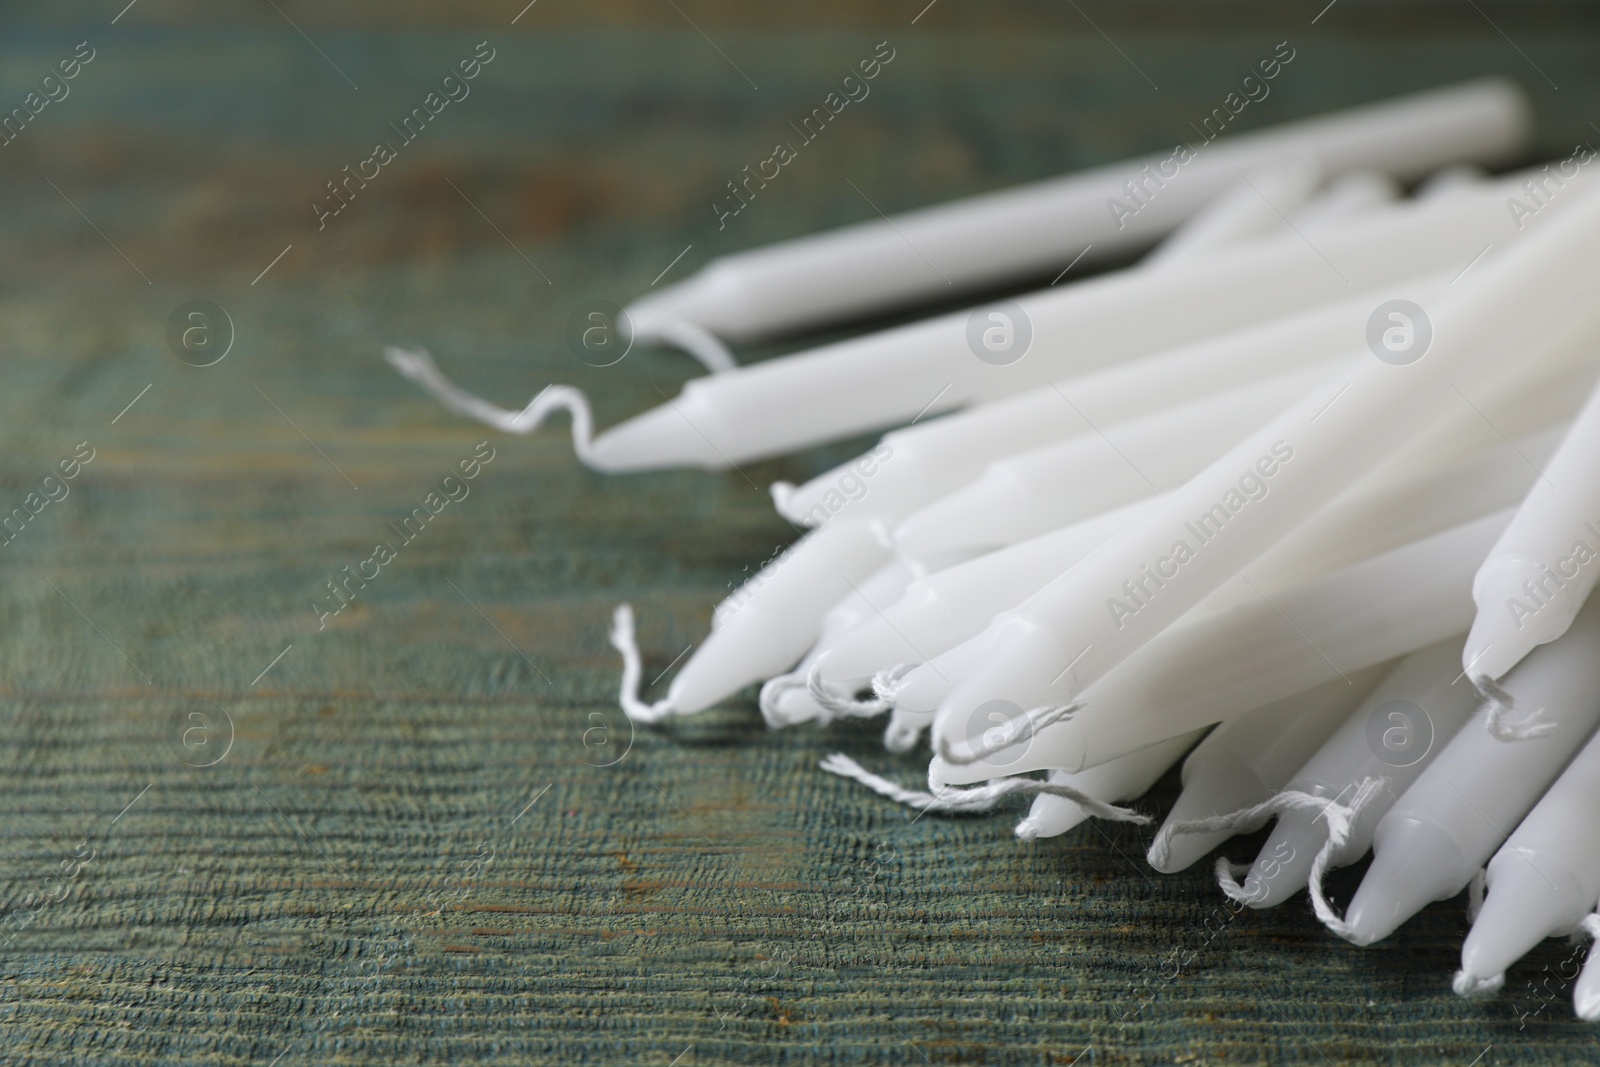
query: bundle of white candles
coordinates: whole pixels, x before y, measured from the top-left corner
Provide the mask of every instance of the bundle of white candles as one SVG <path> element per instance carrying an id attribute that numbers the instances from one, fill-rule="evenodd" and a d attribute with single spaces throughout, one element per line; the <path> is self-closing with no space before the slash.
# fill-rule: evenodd
<path id="1" fill-rule="evenodd" d="M 773 486 L 778 512 L 807 533 L 715 610 L 712 630 L 655 703 L 643 702 L 631 609 L 618 608 L 612 637 L 624 660 L 621 707 L 640 723 L 698 712 L 760 681 L 760 709 L 772 727 L 887 714 L 886 747 L 901 754 L 930 743 L 929 792 L 901 787 L 836 754 L 822 766 L 914 807 L 954 813 L 985 811 L 1013 793 L 1033 796 L 1019 837 L 1057 836 L 1089 817 L 1149 821 L 1126 807 L 1185 755 L 1182 794 L 1149 848 L 1156 869 L 1179 871 L 1235 835 L 1278 823 L 1254 864 L 1216 863 L 1221 890 L 1259 908 L 1304 890 L 1328 929 L 1359 946 L 1385 938 L 1428 903 L 1470 890 L 1474 917 L 1454 986 L 1464 996 L 1494 993 L 1508 968 L 1546 936 L 1600 932 L 1600 735 L 1600 606 L 1583 607 L 1600 569 L 1600 312 L 1590 294 L 1600 274 L 1600 202 L 1588 147 L 1535 170 L 1488 176 L 1527 150 L 1529 112 L 1516 86 L 1491 80 L 1233 138 L 1109 167 L 723 258 L 627 309 L 638 337 L 676 338 L 695 351 L 905 306 L 950 290 L 1034 276 L 1090 246 L 1098 256 L 1158 244 L 1137 266 L 751 365 L 692 380 L 678 398 L 595 436 L 583 394 L 552 386 L 517 413 L 457 390 L 423 353 L 389 349 L 388 359 L 454 410 L 520 434 L 567 409 L 579 458 L 598 469 L 724 468 L 873 429 L 891 430 L 871 452 L 799 486 Z M 1343 915 L 1322 889 L 1323 874 L 1375 855 Z M 1600 964 L 1591 959 L 1574 989 L 1578 1014 L 1600 1019 Z"/>

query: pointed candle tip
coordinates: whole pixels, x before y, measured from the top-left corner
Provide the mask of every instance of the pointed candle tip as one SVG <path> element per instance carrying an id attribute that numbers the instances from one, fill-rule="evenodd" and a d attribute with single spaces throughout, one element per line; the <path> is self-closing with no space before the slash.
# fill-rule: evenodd
<path id="1" fill-rule="evenodd" d="M 1574 1003 L 1575 1013 L 1581 1019 L 1588 1022 L 1600 1021 L 1600 988 L 1592 989 L 1585 989 L 1581 987 L 1575 992 Z"/>
<path id="2" fill-rule="evenodd" d="M 1485 978 L 1476 976 L 1464 969 L 1455 973 L 1452 984 L 1453 991 L 1458 995 L 1474 999 L 1487 998 L 1497 993 L 1504 985 L 1505 977 L 1503 973 Z"/>

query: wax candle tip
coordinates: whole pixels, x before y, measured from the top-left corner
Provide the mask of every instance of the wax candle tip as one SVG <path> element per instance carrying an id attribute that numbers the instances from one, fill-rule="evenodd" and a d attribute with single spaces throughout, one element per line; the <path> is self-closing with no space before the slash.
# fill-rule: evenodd
<path id="1" fill-rule="evenodd" d="M 1255 861 L 1245 882 L 1250 895 L 1249 903 L 1255 908 L 1268 908 L 1280 904 L 1307 886 L 1313 860 L 1322 847 L 1326 834 L 1325 823 L 1318 820 L 1316 812 L 1311 810 L 1289 810 L 1281 813 L 1273 833 Z"/>
<path id="2" fill-rule="evenodd" d="M 1600 988 L 1585 989 L 1580 981 L 1580 987 L 1575 991 L 1574 1002 L 1575 1012 L 1580 1019 L 1590 1022 L 1600 1021 Z"/>
<path id="3" fill-rule="evenodd" d="M 1453 991 L 1461 996 L 1471 998 L 1484 998 L 1492 996 L 1503 987 L 1506 978 L 1503 973 L 1484 978 L 1476 976 L 1464 969 L 1455 973 L 1452 984 Z"/>
<path id="4" fill-rule="evenodd" d="M 800 516 L 794 513 L 790 506 L 796 487 L 793 483 L 785 481 L 775 481 L 769 487 L 769 494 L 775 509 L 782 517 L 792 522 L 800 522 Z"/>
<path id="5" fill-rule="evenodd" d="M 689 395 L 683 395 L 626 420 L 597 435 L 593 442 L 593 451 L 610 469 L 637 471 L 662 469 L 677 466 L 699 467 L 705 469 L 727 469 L 731 461 L 698 429 L 711 421 Z"/>
<path id="6" fill-rule="evenodd" d="M 1473 868 L 1454 839 L 1433 823 L 1400 818 L 1387 825 L 1368 869 L 1349 906 L 1345 920 L 1357 944 L 1367 945 L 1387 937 L 1434 900 L 1446 899 L 1459 892 Z"/>
<path id="7" fill-rule="evenodd" d="M 909 752 L 916 746 L 921 736 L 921 727 L 906 721 L 898 715 L 893 715 L 885 730 L 883 741 L 885 749 L 891 753 L 902 754 Z"/>

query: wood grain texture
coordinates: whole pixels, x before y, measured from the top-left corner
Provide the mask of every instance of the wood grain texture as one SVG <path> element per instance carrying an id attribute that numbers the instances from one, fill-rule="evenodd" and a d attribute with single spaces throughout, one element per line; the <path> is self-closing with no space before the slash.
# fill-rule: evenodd
<path id="1" fill-rule="evenodd" d="M 520 5 L 253 5 L 246 11 L 143 0 L 113 25 L 118 5 L 0 6 L 0 104 L 10 106 L 83 39 L 95 60 L 0 153 L 0 367 L 0 513 L 21 505 L 60 456 L 87 440 L 96 458 L 0 552 L 0 1058 L 9 1063 L 894 1063 L 1456 1063 L 1600 1062 L 1592 1032 L 1571 1020 L 1559 942 L 1542 947 L 1487 1006 L 1455 999 L 1447 986 L 1465 924 L 1460 900 L 1431 908 L 1386 947 L 1360 952 L 1325 936 L 1302 904 L 1232 917 L 1201 870 L 1160 878 L 1147 870 L 1138 828 L 1096 825 L 1032 846 L 1010 837 L 1013 818 L 916 819 L 814 769 L 835 748 L 914 782 L 918 765 L 881 754 L 872 725 L 768 734 L 748 694 L 669 730 L 632 732 L 613 707 L 617 663 L 604 635 L 615 602 L 637 606 L 649 679 L 700 638 L 717 599 L 794 533 L 772 515 L 765 485 L 824 470 L 861 441 L 733 471 L 602 478 L 575 465 L 562 428 L 509 440 L 448 417 L 380 362 L 384 342 L 425 345 L 466 386 L 514 405 L 555 380 L 589 389 L 603 424 L 656 403 L 693 372 L 682 356 L 640 349 L 604 371 L 580 364 L 561 339 L 568 314 L 583 299 L 626 301 L 690 246 L 669 278 L 737 248 L 871 215 L 846 177 L 891 211 L 1170 144 L 1280 39 L 1299 49 L 1269 100 L 1240 118 L 1254 126 L 1486 72 L 1511 73 L 1535 93 L 1544 156 L 1596 135 L 1595 9 L 1587 5 L 1337 5 L 1206 5 L 937 4 L 912 26 L 922 4 L 538 3 L 511 26 Z M 719 189 L 881 39 L 898 50 L 872 91 L 722 232 L 709 206 Z M 482 39 L 497 53 L 473 87 L 321 230 L 310 203 Z M 324 629 L 312 604 L 486 438 L 496 458 Z M 237 338 L 221 364 L 195 369 L 168 351 L 168 316 L 196 298 L 225 307 Z M 1169 779 L 1142 806 L 1170 803 Z"/>

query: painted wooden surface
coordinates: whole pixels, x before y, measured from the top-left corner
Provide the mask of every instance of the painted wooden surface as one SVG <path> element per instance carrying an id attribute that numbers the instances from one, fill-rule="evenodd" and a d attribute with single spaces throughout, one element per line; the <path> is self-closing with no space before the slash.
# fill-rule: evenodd
<path id="1" fill-rule="evenodd" d="M 1326 936 L 1301 903 L 1233 917 L 1200 869 L 1166 878 L 1147 871 L 1137 828 L 1093 825 L 1040 845 L 1011 839 L 1013 817 L 917 820 L 814 769 L 835 748 L 914 782 L 918 766 L 882 754 L 872 725 L 768 734 L 749 694 L 665 731 L 632 733 L 613 708 L 617 664 L 604 635 L 615 602 L 637 605 L 649 679 L 701 636 L 716 600 L 793 533 L 772 515 L 764 486 L 821 470 L 860 441 L 727 473 L 599 477 L 573 463 L 563 428 L 512 440 L 450 418 L 381 364 L 384 342 L 426 345 L 463 384 L 513 405 L 558 380 L 590 390 L 604 424 L 657 402 L 694 371 L 683 357 L 643 349 L 601 371 L 567 351 L 565 319 L 581 300 L 636 296 L 687 247 L 671 278 L 719 253 L 872 215 L 852 183 L 889 211 L 1169 145 L 1281 39 L 1297 56 L 1242 128 L 1493 71 L 1517 76 L 1535 96 L 1543 156 L 1597 136 L 1596 8 L 1577 4 L 1203 5 L 574 3 L 236 4 L 141 0 L 136 4 L 0 5 L 0 105 L 12 108 L 85 41 L 94 58 L 0 150 L 0 506 L 20 506 L 82 441 L 95 457 L 0 550 L 0 930 L 0 1060 L 19 1063 L 935 1063 L 1567 1063 L 1600 1060 L 1591 1031 L 1570 1020 L 1564 944 L 1545 945 L 1483 1006 L 1448 991 L 1465 922 L 1462 900 L 1434 906 L 1385 947 L 1361 952 Z M 721 231 L 710 207 L 722 186 L 882 40 L 897 51 L 871 92 Z M 320 229 L 313 202 L 484 41 L 494 54 L 470 88 Z M 168 319 L 195 299 L 224 308 L 235 338 L 221 363 L 194 368 L 170 351 Z M 409 543 L 392 528 L 486 439 L 495 458 Z M 336 616 L 330 590 L 380 542 L 396 555 Z M 1174 796 L 1170 779 L 1142 803 L 1155 811 Z"/>

